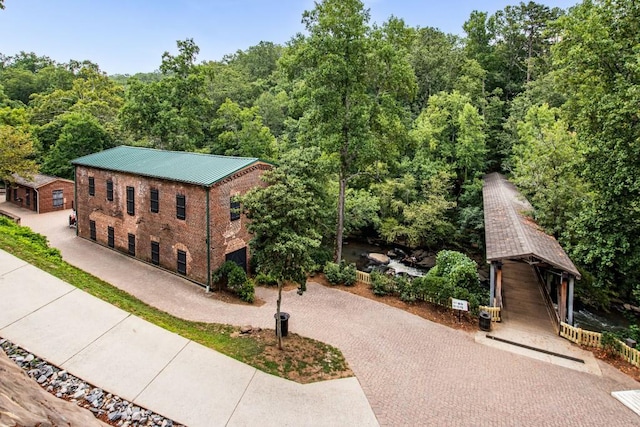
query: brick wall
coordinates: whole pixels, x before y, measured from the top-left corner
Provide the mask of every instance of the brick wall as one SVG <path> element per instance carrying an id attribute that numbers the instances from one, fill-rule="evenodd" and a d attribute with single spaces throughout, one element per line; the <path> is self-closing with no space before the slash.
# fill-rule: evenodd
<path id="1" fill-rule="evenodd" d="M 56 180 L 39 188 L 37 191 L 32 188 L 17 184 L 7 190 L 6 200 L 20 207 L 36 211 L 39 205 L 39 213 L 45 213 L 60 210 L 72 209 L 74 200 L 74 182 L 65 180 Z M 53 192 L 62 190 L 62 205 L 58 206 L 53 206 Z M 36 203 L 36 196 L 37 198 L 37 206 Z"/>
<path id="2" fill-rule="evenodd" d="M 267 185 L 260 179 L 265 170 L 270 168 L 268 164 L 260 163 L 244 169 L 217 183 L 212 187 L 210 196 L 211 212 L 211 265 L 212 271 L 225 262 L 226 255 L 247 246 L 247 264 L 251 256 L 248 247 L 251 237 L 246 228 L 247 218 L 242 214 L 239 219 L 234 221 L 230 220 L 231 209 L 230 204 L 232 197 L 244 194 L 252 188 Z"/>
<path id="3" fill-rule="evenodd" d="M 158 241 L 160 250 L 160 267 L 177 273 L 177 251 L 181 250 L 187 253 L 187 278 L 206 285 L 208 279 L 207 260 L 206 224 L 207 212 L 207 188 L 183 183 L 85 167 L 76 166 L 78 235 L 90 240 L 90 219 L 96 222 L 96 241 L 106 246 L 108 242 L 107 227 L 114 227 L 114 245 L 117 250 L 128 254 L 128 233 L 136 236 L 136 257 L 151 263 L 151 241 Z M 245 169 L 222 181 L 210 189 L 211 251 L 211 270 L 224 262 L 226 254 L 247 245 L 250 238 L 246 230 L 244 217 L 236 221 L 230 222 L 230 196 L 243 193 L 254 186 L 261 185 L 260 177 L 268 165 L 258 164 Z M 176 218 L 176 194 L 184 195 L 186 203 L 186 219 L 182 220 Z M 127 214 L 126 186 L 134 187 L 135 215 Z M 151 188 L 157 189 L 159 193 L 159 213 L 151 213 Z M 113 183 L 113 201 L 108 201 L 106 181 L 110 179 Z M 89 196 L 89 177 L 94 177 L 95 196 Z"/>

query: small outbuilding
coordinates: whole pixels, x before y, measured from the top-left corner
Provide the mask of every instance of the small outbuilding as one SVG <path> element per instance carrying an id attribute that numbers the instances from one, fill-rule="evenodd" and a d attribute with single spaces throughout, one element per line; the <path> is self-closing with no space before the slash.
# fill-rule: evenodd
<path id="1" fill-rule="evenodd" d="M 29 209 L 38 213 L 45 213 L 60 210 L 64 210 L 73 208 L 74 193 L 74 182 L 70 180 L 57 177 L 40 174 L 36 174 L 29 179 L 13 174 L 14 182 L 7 187 L 6 192 L 6 201 L 23 208 Z"/>

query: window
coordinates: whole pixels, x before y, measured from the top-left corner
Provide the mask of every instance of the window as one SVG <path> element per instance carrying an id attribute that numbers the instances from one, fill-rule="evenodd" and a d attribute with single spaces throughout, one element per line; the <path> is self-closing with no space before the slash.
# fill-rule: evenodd
<path id="1" fill-rule="evenodd" d="M 108 246 L 112 248 L 114 248 L 114 228 L 110 226 L 108 226 Z"/>
<path id="2" fill-rule="evenodd" d="M 159 190 L 157 189 L 151 189 L 150 208 L 152 213 L 158 213 L 159 211 Z"/>
<path id="3" fill-rule="evenodd" d="M 107 200 L 112 201 L 113 201 L 114 197 L 113 196 L 113 184 L 112 180 L 107 180 L 106 182 Z"/>
<path id="4" fill-rule="evenodd" d="M 155 265 L 159 265 L 159 253 L 160 251 L 159 246 L 159 242 L 152 241 L 151 244 L 151 259 L 153 264 Z"/>
<path id="5" fill-rule="evenodd" d="M 176 198 L 176 215 L 178 219 L 184 220 L 186 217 L 186 199 L 184 195 L 177 195 Z"/>
<path id="6" fill-rule="evenodd" d="M 177 269 L 178 273 L 185 275 L 186 275 L 186 252 L 178 249 L 177 254 Z"/>
<path id="7" fill-rule="evenodd" d="M 95 221 L 91 220 L 89 221 L 90 235 L 91 240 L 96 240 L 96 225 Z"/>
<path id="8" fill-rule="evenodd" d="M 135 244 L 135 235 L 130 233 L 128 235 L 128 253 L 133 256 L 135 256 L 135 249 L 136 251 Z"/>
<path id="9" fill-rule="evenodd" d="M 232 221 L 240 219 L 240 202 L 232 199 L 230 203 L 230 220 Z"/>
<path id="10" fill-rule="evenodd" d="M 95 196 L 95 181 L 94 177 L 90 177 L 88 178 L 89 182 L 89 196 Z"/>
<path id="11" fill-rule="evenodd" d="M 135 206 L 134 191 L 134 187 L 127 186 L 126 189 L 126 194 L 127 212 L 130 216 L 135 214 Z"/>
<path id="12" fill-rule="evenodd" d="M 25 201 L 27 206 L 30 206 L 30 195 L 31 197 L 30 189 L 27 188 L 25 191 Z"/>
<path id="13" fill-rule="evenodd" d="M 62 207 L 64 202 L 63 197 L 63 190 L 53 190 L 52 195 L 53 203 L 53 207 Z"/>

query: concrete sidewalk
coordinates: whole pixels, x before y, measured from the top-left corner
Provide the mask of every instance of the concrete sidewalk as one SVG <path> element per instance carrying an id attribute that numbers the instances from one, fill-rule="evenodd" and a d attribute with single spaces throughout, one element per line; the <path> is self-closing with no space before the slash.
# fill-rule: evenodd
<path id="1" fill-rule="evenodd" d="M 350 378 L 303 385 L 270 375 L 158 327 L 98 299 L 0 250 L 0 337 L 6 338 L 35 354 L 98 387 L 188 426 L 247 425 L 321 425 L 325 426 L 378 425 L 377 420 L 357 379 Z"/>

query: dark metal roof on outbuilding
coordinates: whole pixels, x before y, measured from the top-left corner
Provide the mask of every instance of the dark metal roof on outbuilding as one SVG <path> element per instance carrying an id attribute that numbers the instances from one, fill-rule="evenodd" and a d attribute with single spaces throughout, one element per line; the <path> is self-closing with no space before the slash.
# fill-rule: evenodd
<path id="1" fill-rule="evenodd" d="M 15 183 L 26 187 L 37 189 L 43 186 L 53 182 L 57 181 L 74 182 L 63 178 L 40 174 L 34 174 L 29 180 L 16 174 L 13 174 L 13 176 Z"/>
<path id="2" fill-rule="evenodd" d="M 487 261 L 494 261 L 508 259 L 535 259 L 549 264 L 554 267 L 572 274 L 579 279 L 581 276 L 577 269 L 555 238 L 545 233 L 526 213 L 532 211 L 531 205 L 505 177 L 497 173 L 485 175 L 483 188 L 486 252 Z"/>
<path id="3" fill-rule="evenodd" d="M 232 174 L 259 161 L 257 158 L 251 158 L 220 156 L 187 152 L 178 152 L 127 146 L 120 146 L 106 150 L 75 159 L 72 164 L 157 178 L 176 181 L 205 186 L 210 186 Z"/>

